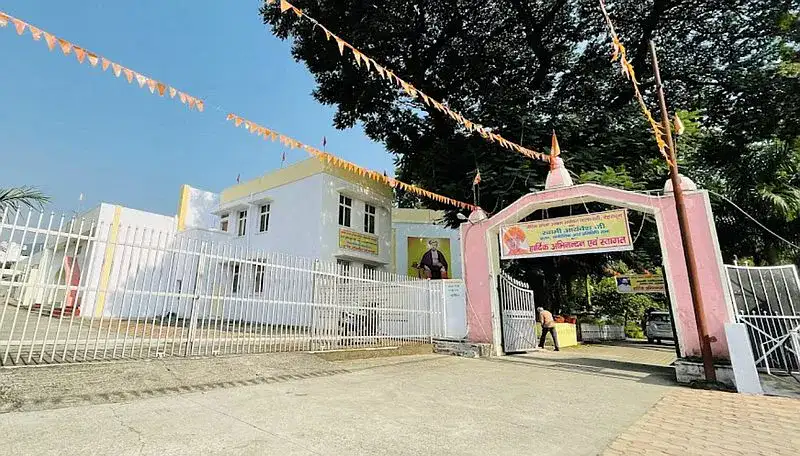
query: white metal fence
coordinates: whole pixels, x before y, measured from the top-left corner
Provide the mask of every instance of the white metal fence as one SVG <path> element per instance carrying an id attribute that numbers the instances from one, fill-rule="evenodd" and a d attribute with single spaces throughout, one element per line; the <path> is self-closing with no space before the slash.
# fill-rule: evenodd
<path id="1" fill-rule="evenodd" d="M 726 265 L 729 288 L 733 299 L 738 321 L 747 327 L 753 352 L 757 367 L 770 373 L 774 370 L 790 373 L 800 371 L 800 351 L 796 342 L 797 332 L 800 328 L 800 281 L 796 267 L 792 265 L 773 267 L 750 267 Z"/>
<path id="2" fill-rule="evenodd" d="M 214 242 L 183 233 L 130 226 L 89 219 L 79 220 L 37 213 L 6 213 L 0 218 L 0 240 L 21 246 L 22 257 L 6 261 L 0 280 L 0 365 L 11 365 L 172 356 L 201 356 L 222 354 L 326 350 L 356 346 L 384 346 L 429 342 L 445 333 L 443 289 L 440 284 L 378 271 L 351 271 L 338 264 L 249 249 L 234 242 Z"/>

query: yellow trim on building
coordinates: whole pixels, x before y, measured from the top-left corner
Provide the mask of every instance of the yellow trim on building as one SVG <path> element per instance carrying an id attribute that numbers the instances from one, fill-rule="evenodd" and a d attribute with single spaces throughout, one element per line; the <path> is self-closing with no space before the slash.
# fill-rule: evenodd
<path id="1" fill-rule="evenodd" d="M 392 189 L 388 186 L 375 181 L 369 178 L 326 163 L 316 158 L 310 158 L 284 168 L 268 173 L 256 178 L 225 189 L 220 193 L 220 204 L 222 205 L 262 192 L 298 181 L 316 174 L 326 173 L 371 190 L 381 195 L 389 198 L 393 197 Z"/>
<path id="2" fill-rule="evenodd" d="M 104 259 L 101 274 L 99 287 L 94 314 L 97 317 L 101 317 L 103 314 L 107 288 L 112 270 L 112 266 L 119 229 L 122 207 L 120 206 L 115 206 L 114 214 L 105 251 Z"/>
<path id="3" fill-rule="evenodd" d="M 189 204 L 190 186 L 184 183 L 181 188 L 178 210 L 178 215 L 177 228 L 179 232 L 185 230 L 186 219 L 187 213 L 189 209 Z"/>
<path id="4" fill-rule="evenodd" d="M 429 224 L 433 224 L 444 218 L 444 212 L 426 209 L 392 208 L 392 223 L 406 223 Z"/>

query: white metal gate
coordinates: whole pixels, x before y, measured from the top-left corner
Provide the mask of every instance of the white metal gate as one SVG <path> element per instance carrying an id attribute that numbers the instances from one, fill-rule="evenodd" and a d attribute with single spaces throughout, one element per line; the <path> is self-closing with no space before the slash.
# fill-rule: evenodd
<path id="1" fill-rule="evenodd" d="M 789 373 L 800 371 L 800 348 L 798 342 L 798 331 L 800 331 L 800 281 L 796 267 L 792 265 L 773 267 L 750 267 L 726 265 L 729 286 L 733 299 L 738 321 L 746 325 L 750 337 L 750 341 L 757 367 L 771 374 L 773 370 Z"/>
<path id="2" fill-rule="evenodd" d="M 502 324 L 504 350 L 506 353 L 521 352 L 537 349 L 536 332 L 536 312 L 533 292 L 528 285 L 501 272 L 499 278 L 499 296 Z"/>

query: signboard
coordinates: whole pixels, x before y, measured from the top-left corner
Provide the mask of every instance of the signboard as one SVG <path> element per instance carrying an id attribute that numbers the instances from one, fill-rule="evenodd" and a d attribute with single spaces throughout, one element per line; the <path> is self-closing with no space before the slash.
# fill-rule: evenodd
<path id="1" fill-rule="evenodd" d="M 452 266 L 451 259 L 451 247 L 449 238 L 438 238 L 408 237 L 407 255 L 408 263 L 408 267 L 407 274 L 412 277 L 426 278 L 431 279 L 445 279 L 454 277 L 451 271 Z"/>
<path id="2" fill-rule="evenodd" d="M 339 236 L 339 248 L 378 256 L 379 253 L 378 242 L 378 237 L 370 234 L 361 233 L 345 229 L 340 229 Z"/>
<path id="3" fill-rule="evenodd" d="M 582 215 L 515 224 L 501 227 L 500 232 L 501 258 L 506 259 L 526 258 L 619 251 L 628 251 L 633 249 L 633 244 L 631 239 L 626 210 L 622 209 Z"/>
<path id="4" fill-rule="evenodd" d="M 665 283 L 662 275 L 628 275 L 624 276 L 617 276 L 616 278 L 617 288 L 618 292 L 623 294 L 640 293 L 665 293 Z"/>

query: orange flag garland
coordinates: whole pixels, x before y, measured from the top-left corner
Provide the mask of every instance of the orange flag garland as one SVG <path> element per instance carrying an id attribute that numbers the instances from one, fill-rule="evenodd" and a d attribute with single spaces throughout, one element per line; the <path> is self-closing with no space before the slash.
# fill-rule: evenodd
<path id="1" fill-rule="evenodd" d="M 604 0 L 599 0 L 601 10 L 609 30 L 612 40 L 612 62 L 619 61 L 622 74 L 631 82 L 636 99 L 643 114 L 650 125 L 656 140 L 657 147 L 669 166 L 675 165 L 670 159 L 666 151 L 667 145 L 664 139 L 664 133 L 659 123 L 655 120 L 647 106 L 641 93 L 639 87 L 639 83 L 636 77 L 634 69 L 632 65 L 627 58 L 627 50 L 619 38 L 609 14 L 607 12 Z"/>
<path id="2" fill-rule="evenodd" d="M 344 48 L 346 47 L 352 50 L 353 58 L 359 67 L 363 60 L 368 71 L 376 71 L 381 78 L 388 79 L 399 86 L 411 98 L 421 97 L 423 102 L 428 106 L 432 104 L 437 110 L 442 111 L 461 125 L 469 132 L 477 131 L 483 138 L 499 144 L 503 147 L 524 155 L 530 158 L 547 162 L 551 160 L 548 156 L 504 139 L 500 135 L 489 136 L 485 134 L 485 127 L 469 120 L 460 114 L 447 108 L 443 111 L 443 105 L 418 89 L 413 85 L 396 76 L 393 72 L 381 66 L 374 60 L 333 33 L 315 19 L 299 11 L 296 7 L 286 0 L 280 0 L 280 12 L 284 13 L 289 10 L 294 10 L 298 17 L 304 17 L 322 30 L 328 40 L 333 37 L 337 44 L 340 54 L 344 55 Z M 267 0 L 267 4 L 273 4 L 276 2 Z"/>
<path id="3" fill-rule="evenodd" d="M 382 183 L 394 188 L 399 188 L 405 191 L 462 209 L 475 210 L 476 206 L 434 193 L 413 185 L 407 184 L 374 171 L 366 169 L 328 153 L 300 142 L 292 138 L 268 129 L 233 113 L 229 113 L 226 118 L 237 127 L 244 125 L 245 129 L 258 136 L 262 136 L 266 139 L 276 140 L 287 147 L 303 149 L 316 158 L 346 170 Z"/>
<path id="4" fill-rule="evenodd" d="M 86 59 L 94 67 L 100 63 L 104 72 L 110 67 L 117 78 L 124 74 L 129 84 L 135 79 L 141 88 L 147 85 L 151 92 L 163 97 L 168 90 L 171 98 L 178 97 L 183 104 L 188 104 L 190 108 L 203 112 L 205 107 L 204 101 L 145 76 L 108 59 L 35 27 L 21 20 L 0 12 L 0 26 L 4 27 L 11 21 L 19 35 L 23 35 L 26 29 L 30 30 L 33 38 L 38 41 L 43 36 L 51 52 L 57 43 L 65 56 L 74 51 L 77 61 L 82 64 Z M 274 141 L 278 140 L 290 148 L 301 148 L 321 160 L 384 184 L 462 209 L 475 210 L 476 206 L 430 192 L 419 187 L 404 183 L 374 171 L 368 170 L 328 153 L 302 143 L 296 140 L 261 126 L 234 114 L 227 114 L 227 120 L 232 121 L 237 128 L 244 123 L 247 130 L 256 135 Z M 368 70 L 374 69 L 391 80 L 393 76 L 408 94 L 422 94 L 415 87 L 399 78 L 341 39 L 325 29 L 326 33 L 335 38 L 342 54 L 345 46 L 351 49 L 359 62 L 363 60 Z M 285 0 L 279 0 L 283 12 L 292 9 L 300 18 L 304 14 Z M 464 120 L 462 116 L 450 114 L 455 118 Z M 278 0 L 268 0 L 267 4 L 274 4 Z M 436 103 L 433 99 L 425 95 L 426 99 Z"/>
<path id="5" fill-rule="evenodd" d="M 135 78 L 140 87 L 147 85 L 151 93 L 158 91 L 159 96 L 164 96 L 168 87 L 167 85 L 142 75 L 136 72 L 62 38 L 59 38 L 48 32 L 34 26 L 22 20 L 0 12 L 0 26 L 7 26 L 9 21 L 13 23 L 15 29 L 19 35 L 23 35 L 27 29 L 35 41 L 41 41 L 42 36 L 50 51 L 54 50 L 57 43 L 64 56 L 74 52 L 77 61 L 81 64 L 88 60 L 89 64 L 95 68 L 100 62 L 103 72 L 112 67 L 114 75 L 119 78 L 123 73 L 130 84 Z M 202 112 L 205 104 L 199 99 L 191 96 L 190 109 L 196 108 Z M 171 97 L 174 98 L 177 91 L 173 87 L 169 87 Z"/>

